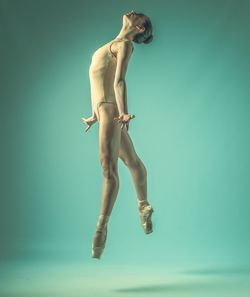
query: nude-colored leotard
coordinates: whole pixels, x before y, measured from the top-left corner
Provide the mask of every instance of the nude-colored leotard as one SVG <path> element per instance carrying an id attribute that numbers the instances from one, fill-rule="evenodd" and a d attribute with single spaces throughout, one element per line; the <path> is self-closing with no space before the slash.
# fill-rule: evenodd
<path id="1" fill-rule="evenodd" d="M 103 103 L 109 103 L 117 105 L 113 85 L 115 76 L 116 62 L 116 56 L 112 53 L 111 48 L 113 42 L 121 40 L 128 40 L 124 38 L 116 38 L 111 41 L 97 49 L 92 56 L 91 65 L 90 63 L 89 73 L 91 94 L 91 98 L 93 109 L 99 122 L 99 116 L 98 107 Z"/>

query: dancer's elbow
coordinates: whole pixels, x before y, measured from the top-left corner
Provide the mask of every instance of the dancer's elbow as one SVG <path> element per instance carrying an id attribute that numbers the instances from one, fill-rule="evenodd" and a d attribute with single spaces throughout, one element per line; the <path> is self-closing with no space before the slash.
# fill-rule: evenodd
<path id="1" fill-rule="evenodd" d="M 114 82 L 114 89 L 120 88 L 122 86 L 123 87 L 126 83 L 125 79 L 120 79 Z"/>

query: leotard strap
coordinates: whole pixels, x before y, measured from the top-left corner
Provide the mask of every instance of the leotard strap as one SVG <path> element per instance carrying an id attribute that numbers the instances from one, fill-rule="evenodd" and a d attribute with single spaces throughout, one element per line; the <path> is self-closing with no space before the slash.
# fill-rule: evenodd
<path id="1" fill-rule="evenodd" d="M 109 46 L 109 50 L 111 55 L 115 57 L 117 57 L 112 53 L 111 48 L 112 44 L 117 40 L 130 41 L 129 39 L 123 38 L 117 38 L 113 39 Z M 134 49 L 134 47 L 132 43 L 132 52 Z"/>

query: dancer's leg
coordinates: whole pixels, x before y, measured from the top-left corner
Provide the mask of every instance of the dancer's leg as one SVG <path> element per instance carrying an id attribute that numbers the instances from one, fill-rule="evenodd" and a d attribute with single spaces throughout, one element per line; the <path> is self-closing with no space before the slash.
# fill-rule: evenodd
<path id="1" fill-rule="evenodd" d="M 119 113 L 116 105 L 109 103 L 103 103 L 98 106 L 99 118 L 99 155 L 101 164 L 103 171 L 102 196 L 101 201 L 101 207 L 96 230 L 93 240 L 92 247 L 92 258 L 100 258 L 106 243 L 107 235 L 107 225 L 118 193 L 119 187 L 118 164 L 118 160 L 121 132 L 120 124 L 114 121 L 113 118 L 118 116 Z"/>
<path id="2" fill-rule="evenodd" d="M 100 214 L 105 215 L 110 215 L 116 199 L 118 193 L 119 187 L 118 165 L 119 147 L 120 147 L 121 131 L 120 124 L 113 121 L 114 117 L 118 116 L 118 111 L 117 107 L 113 104 L 109 103 L 104 103 L 99 106 L 98 110 L 100 115 L 99 128 L 99 156 L 103 172 L 102 196 Z"/>
<path id="3" fill-rule="evenodd" d="M 147 172 L 145 167 L 143 163 L 139 157 L 136 152 L 132 141 L 129 135 L 127 130 L 124 128 L 121 135 L 121 143 L 120 145 L 119 156 L 130 170 L 133 180 L 137 194 L 137 201 L 141 222 L 143 228 L 145 233 L 148 234 L 153 232 L 153 226 L 151 216 L 154 211 L 148 200 L 147 195 Z"/>
<path id="4" fill-rule="evenodd" d="M 144 202 L 147 204 L 149 204 L 144 201 L 147 201 L 147 172 L 145 167 L 143 163 L 139 157 L 136 152 L 131 138 L 126 129 L 125 127 L 123 130 L 122 128 L 121 140 L 120 145 L 119 156 L 124 163 L 129 169 L 132 176 L 133 181 L 137 194 L 138 202 Z"/>

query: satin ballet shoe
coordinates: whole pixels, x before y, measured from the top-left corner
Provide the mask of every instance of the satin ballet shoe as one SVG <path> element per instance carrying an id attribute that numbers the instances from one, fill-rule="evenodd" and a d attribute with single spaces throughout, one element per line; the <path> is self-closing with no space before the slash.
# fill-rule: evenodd
<path id="1" fill-rule="evenodd" d="M 147 200 L 138 200 L 138 208 L 141 221 L 141 224 L 145 233 L 148 234 L 153 232 L 153 226 L 151 218 L 152 214 L 154 211 L 154 210 Z"/>
<path id="2" fill-rule="evenodd" d="M 107 236 L 107 223 L 108 225 L 109 216 L 101 215 L 99 216 L 99 220 L 96 226 L 96 230 L 95 234 L 93 238 L 92 247 L 92 258 L 95 258 L 100 259 L 101 256 L 105 247 Z"/>

